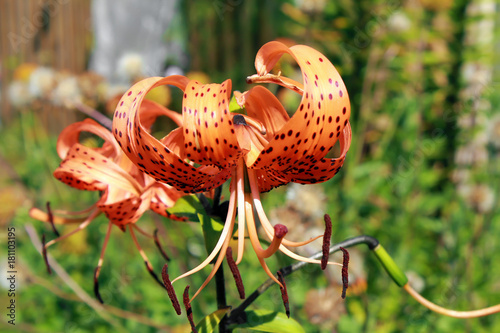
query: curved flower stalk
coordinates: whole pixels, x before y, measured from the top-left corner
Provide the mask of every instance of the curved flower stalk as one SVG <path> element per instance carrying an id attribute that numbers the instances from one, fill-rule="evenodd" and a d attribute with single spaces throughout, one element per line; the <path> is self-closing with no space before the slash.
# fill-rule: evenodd
<path id="1" fill-rule="evenodd" d="M 272 226 L 265 214 L 260 199 L 260 193 L 291 182 L 306 184 L 323 182 L 331 178 L 340 170 L 350 145 L 351 131 L 349 123 L 350 105 L 345 85 L 335 68 L 322 54 L 307 46 L 297 45 L 289 48 L 278 42 L 269 42 L 258 51 L 255 63 L 258 74 L 247 78 L 250 83 L 277 83 L 302 95 L 301 103 L 293 116 L 289 117 L 279 100 L 269 91 L 261 86 L 257 86 L 242 94 L 236 94 L 237 100 L 242 109 L 240 113 L 230 113 L 231 81 L 227 80 L 221 84 L 203 84 L 178 76 L 148 78 L 134 85 L 121 99 L 114 115 L 113 134 L 124 151 L 139 168 L 157 180 L 189 193 L 207 191 L 216 187 L 231 178 L 228 214 L 220 238 L 212 252 L 199 266 L 180 276 L 176 280 L 199 271 L 217 257 L 211 273 L 193 298 L 197 295 L 213 276 L 222 262 L 234 232 L 236 211 L 238 215 L 237 237 L 238 241 L 237 263 L 241 262 L 244 250 L 245 230 L 264 270 L 277 284 L 282 285 L 270 271 L 264 260 L 279 250 L 294 259 L 314 263 L 322 262 L 297 255 L 288 248 L 304 245 L 322 236 L 302 242 L 294 242 L 286 239 L 287 229 L 282 225 Z M 161 140 L 156 139 L 145 131 L 146 123 L 138 112 L 144 101 L 144 95 L 154 87 L 165 84 L 177 86 L 184 92 L 182 111 L 183 124 Z M 303 84 L 279 75 L 273 75 L 269 72 L 285 52 L 293 57 L 302 70 Z M 256 213 L 271 244 L 267 249 L 263 249 L 258 238 L 254 214 Z M 340 145 L 340 155 L 336 158 L 326 158 L 338 140 Z"/>
<path id="2" fill-rule="evenodd" d="M 172 207 L 178 199 L 184 194 L 172 187 L 155 181 L 154 179 L 139 171 L 119 147 L 110 131 L 89 118 L 81 122 L 74 123 L 63 130 L 58 138 L 57 150 L 62 162 L 53 174 L 57 179 L 77 189 L 102 192 L 100 198 L 94 205 L 80 212 L 55 211 L 53 215 L 49 205 L 47 213 L 35 208 L 30 209 L 30 217 L 53 224 L 81 223 L 76 229 L 44 244 L 43 251 L 49 273 L 51 272 L 46 256 L 46 249 L 55 243 L 72 235 L 85 228 L 100 214 L 104 213 L 109 221 L 108 227 L 101 253 L 94 275 L 95 291 L 97 298 L 102 302 L 98 290 L 98 278 L 113 224 L 123 231 L 129 230 L 134 243 L 143 259 L 150 274 L 158 280 L 146 255 L 140 246 L 135 235 L 135 231 L 153 239 L 164 256 L 168 259 L 161 247 L 156 234 L 149 234 L 134 224 L 149 209 L 172 219 L 181 220 L 185 219 L 168 214 L 167 208 Z M 176 123 L 180 121 L 179 115 L 171 112 L 150 101 L 146 101 L 141 110 L 146 126 L 150 126 L 159 115 L 165 115 L 173 118 Z M 94 148 L 88 147 L 80 143 L 80 132 L 90 132 L 103 139 L 105 143 L 100 147 Z"/>

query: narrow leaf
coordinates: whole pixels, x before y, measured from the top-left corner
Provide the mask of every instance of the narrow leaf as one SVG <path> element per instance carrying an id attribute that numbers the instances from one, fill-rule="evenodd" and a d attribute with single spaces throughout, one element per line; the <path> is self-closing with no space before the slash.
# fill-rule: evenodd
<path id="1" fill-rule="evenodd" d="M 245 311 L 246 323 L 242 324 L 238 324 L 230 327 L 231 329 L 238 328 L 246 328 L 253 331 L 283 333 L 304 333 L 305 331 L 299 323 L 292 318 L 288 318 L 284 313 L 267 310 L 260 310 Z"/>
<path id="2" fill-rule="evenodd" d="M 209 255 L 215 247 L 217 243 L 222 232 L 224 226 L 222 222 L 216 220 L 205 213 L 204 214 L 198 213 L 198 219 L 201 223 L 204 236 L 206 249 Z"/>
<path id="3" fill-rule="evenodd" d="M 193 195 L 185 196 L 178 199 L 174 206 L 168 209 L 168 213 L 181 217 L 186 217 L 189 221 L 194 222 L 199 222 L 198 216 L 198 212 L 203 212 L 204 210 L 203 206 L 200 202 L 197 197 Z"/>
<path id="4" fill-rule="evenodd" d="M 210 333 L 215 331 L 218 326 L 218 325 L 224 316 L 230 309 L 230 307 L 226 308 L 220 309 L 208 315 L 201 320 L 200 321 L 196 326 L 198 333 Z"/>

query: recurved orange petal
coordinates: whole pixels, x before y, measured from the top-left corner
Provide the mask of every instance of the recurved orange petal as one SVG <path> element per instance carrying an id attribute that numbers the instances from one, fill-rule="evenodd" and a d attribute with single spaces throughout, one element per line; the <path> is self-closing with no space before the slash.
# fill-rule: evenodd
<path id="1" fill-rule="evenodd" d="M 307 163 L 303 165 L 303 168 L 295 168 L 290 170 L 286 175 L 287 179 L 292 182 L 307 184 L 322 182 L 329 180 L 339 172 L 344 163 L 346 154 L 349 149 L 351 142 L 351 128 L 349 122 L 340 136 L 340 155 L 336 158 L 322 158 L 318 160 L 311 160 L 311 163 Z"/>
<path id="2" fill-rule="evenodd" d="M 57 145 L 57 151 L 61 159 L 65 159 L 69 151 L 75 144 L 80 143 L 80 136 L 81 132 L 88 132 L 97 135 L 105 141 L 103 148 L 94 148 L 94 150 L 106 156 L 115 156 L 122 152 L 109 130 L 105 128 L 92 119 L 85 119 L 85 120 L 71 124 L 62 130 L 58 138 Z"/>
<path id="3" fill-rule="evenodd" d="M 188 82 L 187 78 L 180 76 L 170 76 L 165 78 L 158 77 L 148 78 L 137 83 L 124 94 L 118 105 L 114 115 L 113 126 L 113 133 L 119 144 L 130 159 L 144 172 L 158 181 L 167 183 L 184 192 L 202 192 L 221 185 L 231 175 L 227 169 L 217 173 L 206 173 L 190 164 L 160 141 L 152 136 L 143 125 L 140 110 L 145 95 L 153 88 L 162 85 L 174 85 L 184 91 Z"/>
<path id="4" fill-rule="evenodd" d="M 316 165 L 332 148 L 342 134 L 350 136 L 350 129 L 344 133 L 344 129 L 348 124 L 350 113 L 350 105 L 345 85 L 335 68 L 324 55 L 307 46 L 297 45 L 289 48 L 278 42 L 271 42 L 266 44 L 259 50 L 256 60 L 256 68 L 258 73 L 262 78 L 251 76 L 251 82 L 274 82 L 290 89 L 290 79 L 283 84 L 278 80 L 267 78 L 267 74 L 284 53 L 288 53 L 296 60 L 302 71 L 304 86 L 302 93 L 302 99 L 298 109 L 293 116 L 275 135 L 264 149 L 259 157 L 251 167 L 259 169 L 273 169 L 279 171 L 284 179 L 299 179 L 302 183 L 324 181 L 333 176 L 337 168 Z M 319 172 L 326 167 L 327 171 Z M 344 139 L 350 142 L 350 137 Z M 293 89 L 300 92 L 300 88 Z M 295 87 L 300 87 L 298 83 Z"/>
<path id="5" fill-rule="evenodd" d="M 257 86 L 238 96 L 238 103 L 244 106 L 248 116 L 259 120 L 263 124 L 266 131 L 265 137 L 268 140 L 272 139 L 276 133 L 285 125 L 290 118 L 282 105 L 276 97 L 267 89 L 261 86 Z"/>
<path id="6" fill-rule="evenodd" d="M 221 168 L 225 168 L 234 165 L 241 154 L 235 135 L 232 119 L 233 115 L 229 111 L 229 104 L 231 93 L 231 81 L 227 80 L 221 84 L 209 84 L 203 85 L 195 81 L 191 81 L 186 88 L 183 101 L 183 111 L 184 143 L 187 158 L 197 163 L 204 165 L 215 165 Z"/>
<path id="7" fill-rule="evenodd" d="M 142 186 L 128 173 L 116 164 L 110 159 L 102 155 L 91 148 L 75 143 L 69 150 L 65 158 L 54 172 L 55 178 L 73 187 L 84 190 L 106 190 L 110 185 L 137 195 L 139 195 Z"/>
<path id="8" fill-rule="evenodd" d="M 166 116 L 174 121 L 178 126 L 182 126 L 182 116 L 180 113 L 170 110 L 164 106 L 157 103 L 148 99 L 143 99 L 140 112 L 142 125 L 146 128 L 149 128 L 155 121 L 157 117 L 162 116 Z"/>
<path id="9" fill-rule="evenodd" d="M 124 230 L 125 225 L 136 222 L 148 208 L 149 203 L 147 200 L 143 200 L 137 196 L 127 197 L 127 193 L 120 190 L 114 198 L 110 198 L 110 191 L 106 191 L 97 204 L 99 209 L 104 212 L 109 221 Z"/>

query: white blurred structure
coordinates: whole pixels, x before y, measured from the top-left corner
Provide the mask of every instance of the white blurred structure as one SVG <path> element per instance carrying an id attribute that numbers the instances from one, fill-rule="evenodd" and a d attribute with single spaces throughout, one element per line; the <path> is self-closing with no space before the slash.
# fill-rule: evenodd
<path id="1" fill-rule="evenodd" d="M 134 0 L 94 0 L 92 4 L 92 17 L 95 36 L 95 48 L 91 58 L 90 69 L 106 77 L 110 82 L 125 83 L 123 73 L 119 73 L 120 68 L 119 63 L 125 54 L 134 54 L 140 56 L 144 65 L 142 69 L 142 75 L 147 76 L 163 75 L 166 60 L 184 66 L 186 61 L 182 48 L 183 40 L 173 41 L 167 41 L 165 37 L 167 32 L 180 22 L 178 0 L 150 0 L 146 2 Z"/>

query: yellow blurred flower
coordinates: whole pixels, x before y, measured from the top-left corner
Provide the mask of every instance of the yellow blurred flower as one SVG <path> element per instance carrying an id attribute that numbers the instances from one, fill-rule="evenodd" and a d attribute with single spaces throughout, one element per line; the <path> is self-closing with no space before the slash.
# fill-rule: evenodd
<path id="1" fill-rule="evenodd" d="M 206 84 L 211 83 L 211 80 L 209 76 L 205 73 L 197 71 L 194 71 L 187 73 L 186 76 L 188 79 L 197 81 L 201 84 Z"/>

